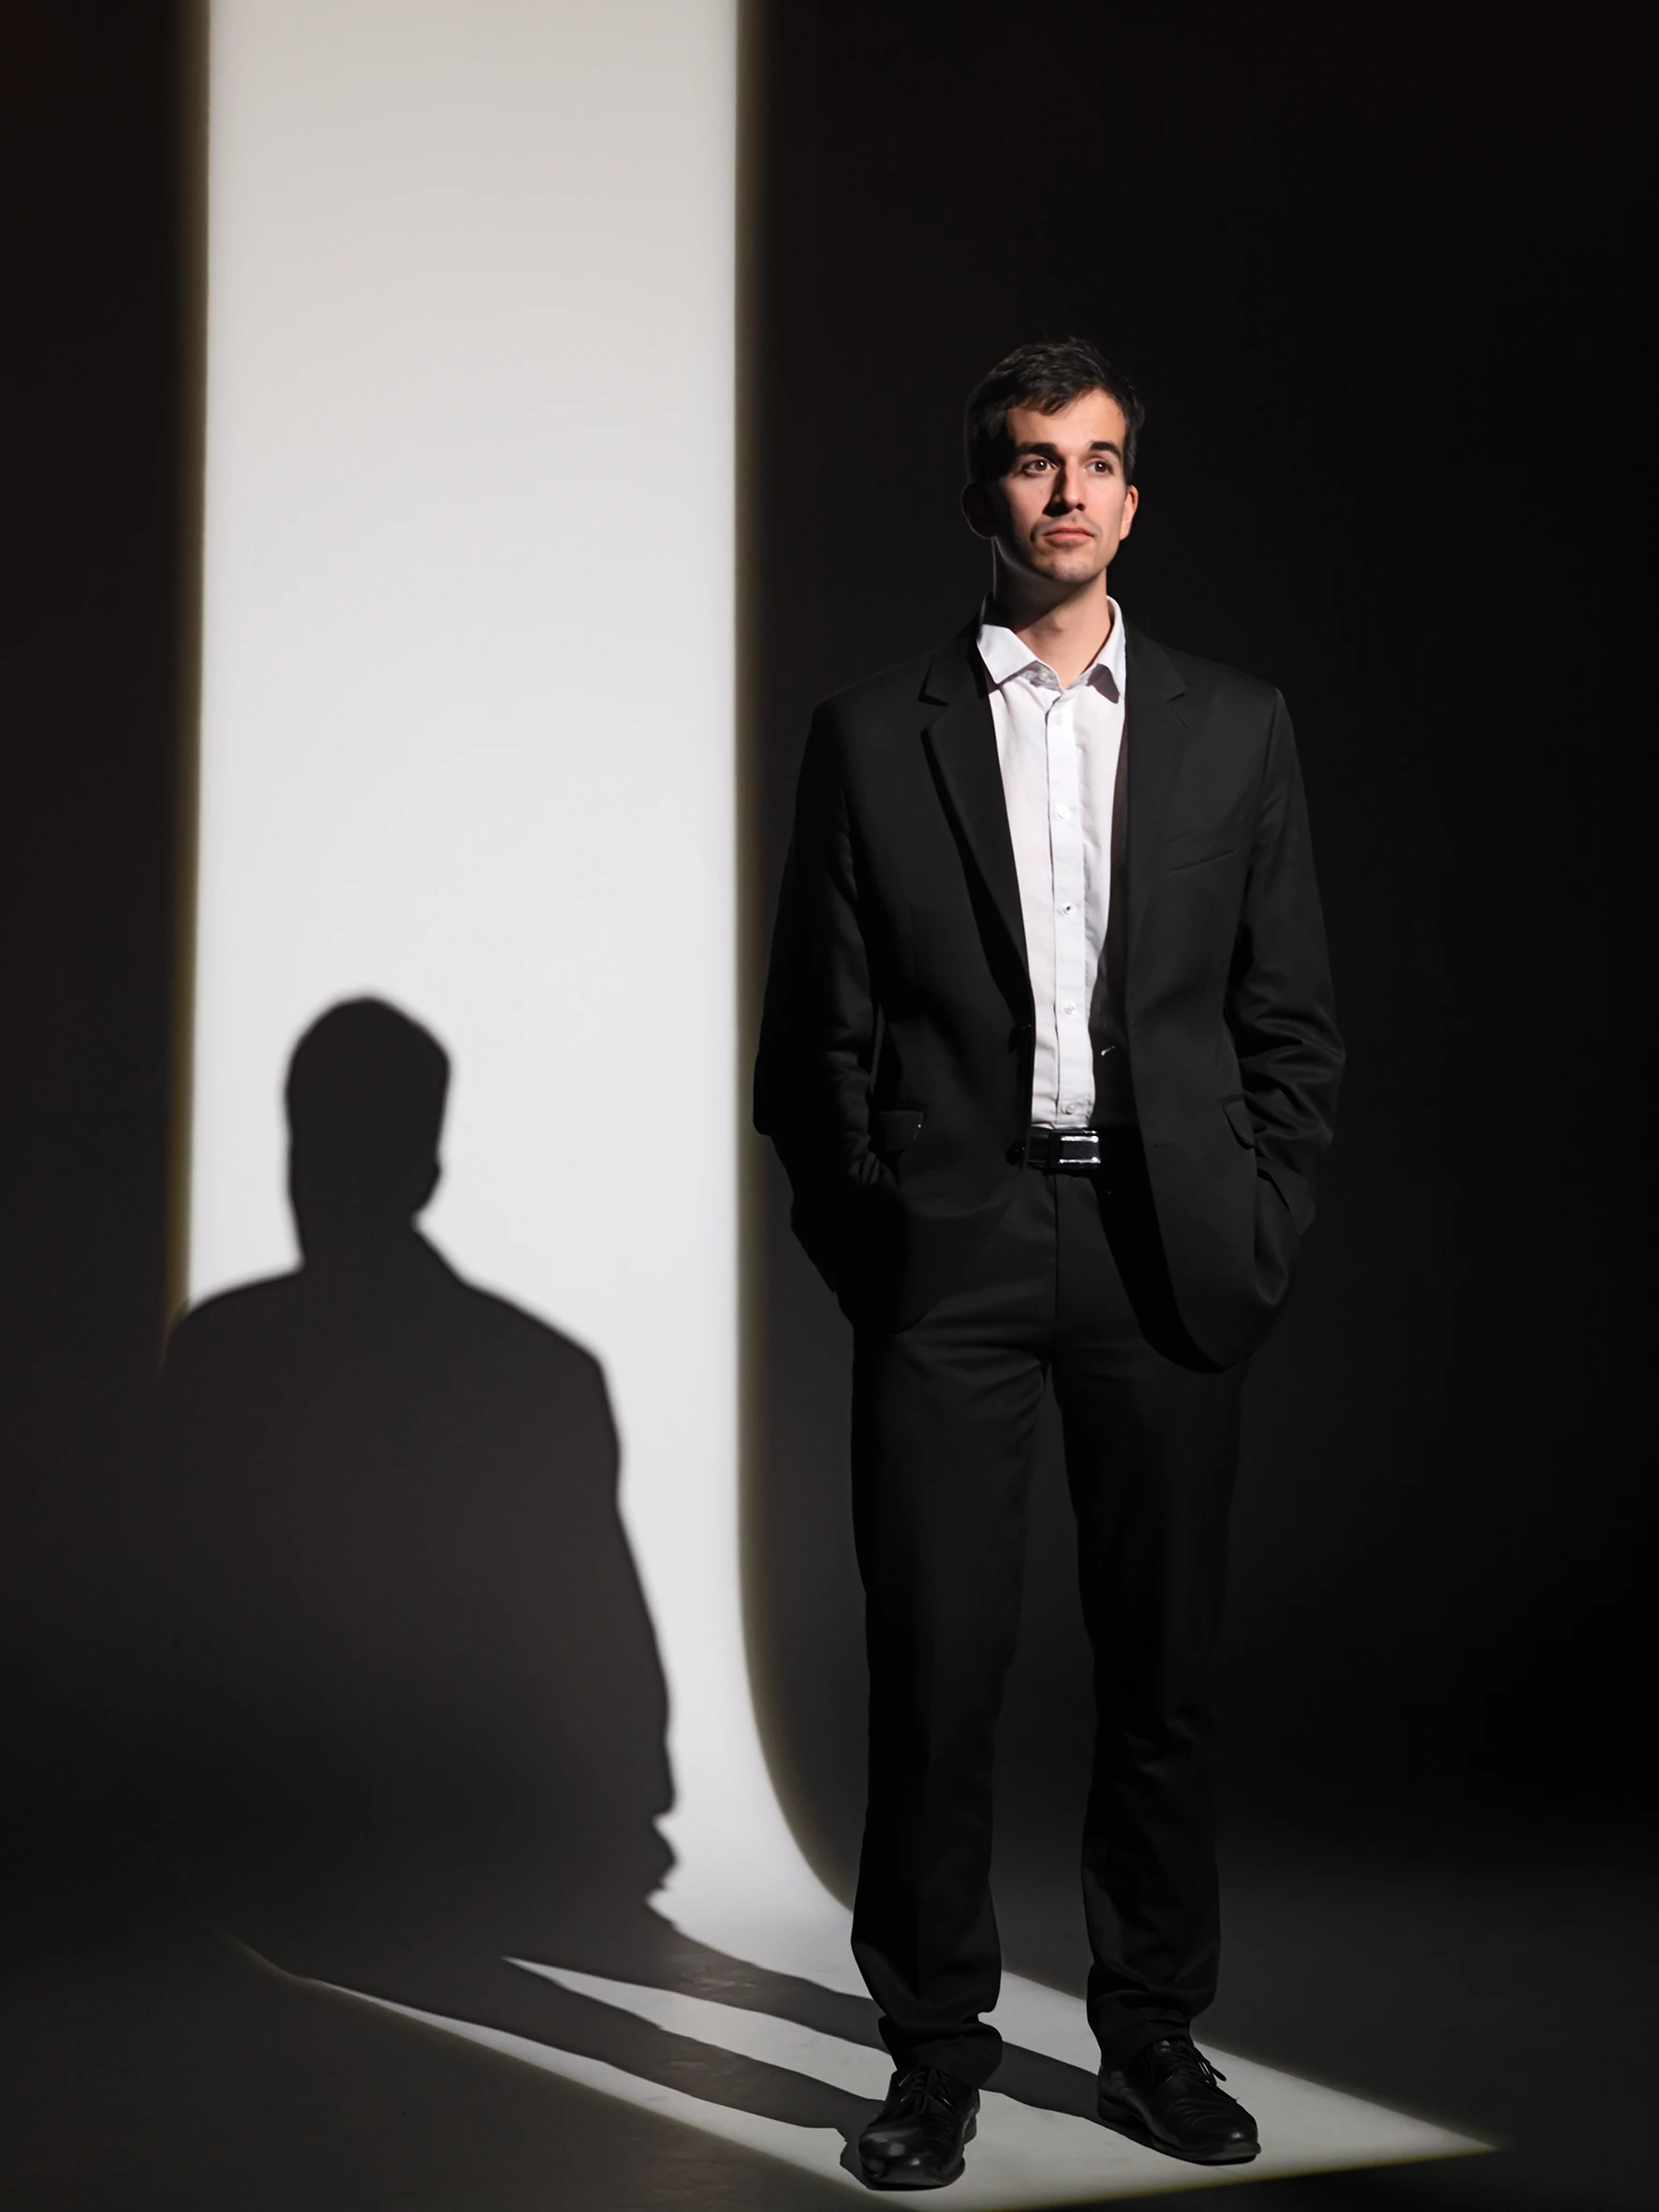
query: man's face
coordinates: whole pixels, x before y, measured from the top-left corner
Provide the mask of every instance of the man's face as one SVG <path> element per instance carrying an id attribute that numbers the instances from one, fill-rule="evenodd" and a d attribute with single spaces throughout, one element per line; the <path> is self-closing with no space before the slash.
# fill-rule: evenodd
<path id="1" fill-rule="evenodd" d="M 1087 392 L 1051 415 L 1028 406 L 1010 408 L 1006 425 L 1011 450 L 1005 475 L 989 484 L 969 487 L 963 501 L 970 524 L 981 535 L 994 540 L 1002 559 L 1016 570 L 1070 592 L 1101 577 L 1131 527 L 1138 494 L 1124 478 L 1125 422 L 1120 406 L 1103 391 Z"/>

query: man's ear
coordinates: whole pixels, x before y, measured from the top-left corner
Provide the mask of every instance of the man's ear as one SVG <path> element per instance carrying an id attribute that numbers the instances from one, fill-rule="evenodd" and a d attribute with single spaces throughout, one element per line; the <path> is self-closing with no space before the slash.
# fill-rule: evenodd
<path id="1" fill-rule="evenodd" d="M 977 480 L 965 484 L 961 494 L 962 509 L 970 528 L 982 538 L 992 539 L 996 537 L 997 519 L 995 506 L 985 485 Z"/>

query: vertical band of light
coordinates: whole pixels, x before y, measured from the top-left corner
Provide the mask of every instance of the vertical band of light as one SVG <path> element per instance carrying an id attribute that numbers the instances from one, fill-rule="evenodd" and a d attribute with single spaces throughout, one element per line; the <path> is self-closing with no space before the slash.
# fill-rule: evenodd
<path id="1" fill-rule="evenodd" d="M 427 1225 L 460 1269 L 586 1341 L 605 1362 L 624 1440 L 624 1506 L 670 1676 L 682 1858 L 720 1864 L 729 1837 L 795 1868 L 755 1739 L 742 1658 L 737 1583 L 733 779 L 733 312 L 736 31 L 734 0 L 614 0 L 603 8 L 530 0 L 215 0 L 211 11 L 204 615 L 190 1274 L 193 1297 L 289 1263 L 279 1086 L 292 1042 L 324 1006 L 358 992 L 388 996 L 437 1033 L 455 1062 L 444 1182 Z"/>

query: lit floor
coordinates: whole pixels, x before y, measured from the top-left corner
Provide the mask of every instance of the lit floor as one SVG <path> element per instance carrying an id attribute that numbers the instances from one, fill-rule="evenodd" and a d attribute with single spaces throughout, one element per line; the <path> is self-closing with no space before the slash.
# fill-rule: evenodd
<path id="1" fill-rule="evenodd" d="M 0 2020 L 0 2194 L 9 2212 L 806 2212 L 850 2202 L 844 2146 L 883 2087 L 886 2070 L 831 1916 L 788 1932 L 701 1925 L 689 1941 L 667 1932 L 551 1975 L 479 1959 L 474 1985 L 432 1968 L 456 2015 L 508 2021 L 484 2040 L 281 1972 L 187 1921 L 105 1907 L 31 1914 L 9 1942 Z M 1519 1824 L 1440 1838 L 1429 1856 L 1334 1823 L 1240 1834 L 1228 1873 L 1230 1978 L 1208 2043 L 1262 2124 L 1268 2153 L 1255 2165 L 1215 2175 L 1143 2152 L 1087 2120 L 1092 2062 L 1076 2000 L 1025 1980 L 1010 1983 L 1002 2026 L 1018 2051 L 991 2097 L 967 2178 L 938 2200 L 957 2206 L 1164 2204 L 1225 2181 L 1269 2212 L 1631 2212 L 1652 2202 L 1649 2125 L 1654 2055 L 1648 1996 L 1659 1960 L 1651 1865 L 1593 1832 L 1520 1849 Z M 1038 1902 L 1009 1900 L 1022 1955 L 1047 1973 Z"/>
<path id="2" fill-rule="evenodd" d="M 673 1985 L 592 1974 L 539 1960 L 515 1961 L 522 1973 L 583 2005 L 584 2050 L 561 2047 L 556 1997 L 545 2038 L 410 2009 L 410 2016 L 846 2190 L 867 2193 L 856 2169 L 855 2137 L 885 2091 L 891 2065 L 875 2038 L 874 2011 L 851 1974 L 846 1917 L 827 1899 L 815 1924 L 683 1926 L 688 1944 L 664 1946 Z M 1082 2204 L 1230 2181 L 1458 2155 L 1486 2147 L 1473 2137 L 1212 2049 L 1231 2088 L 1258 2118 L 1265 2147 L 1247 2174 L 1178 2162 L 1107 2131 L 1092 2116 L 1096 2054 L 1079 2001 L 1023 1978 L 1007 1977 L 996 2020 L 1009 2050 L 995 2084 L 987 2091 L 967 2173 L 947 2198 L 963 2212 Z M 594 2055 L 594 2019 L 585 2007 L 602 2007 L 613 2013 L 610 2057 Z"/>

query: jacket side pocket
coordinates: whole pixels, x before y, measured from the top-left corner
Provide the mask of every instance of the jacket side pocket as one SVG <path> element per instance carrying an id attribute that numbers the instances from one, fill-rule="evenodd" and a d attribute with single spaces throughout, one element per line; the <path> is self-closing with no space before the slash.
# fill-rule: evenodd
<path id="1" fill-rule="evenodd" d="M 877 1111 L 873 1117 L 872 1139 L 875 1149 L 883 1158 L 889 1158 L 906 1149 L 918 1137 L 926 1117 L 926 1108 L 921 1106 L 897 1106 Z"/>

